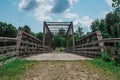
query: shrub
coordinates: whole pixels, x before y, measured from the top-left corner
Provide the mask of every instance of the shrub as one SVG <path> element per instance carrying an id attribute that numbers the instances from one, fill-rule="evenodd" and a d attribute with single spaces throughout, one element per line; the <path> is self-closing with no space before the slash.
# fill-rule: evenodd
<path id="1" fill-rule="evenodd" d="M 115 64 L 117 67 L 120 63 L 120 54 L 117 54 L 114 59 L 115 60 Z"/>
<path id="2" fill-rule="evenodd" d="M 104 51 L 102 54 L 102 60 L 107 61 L 107 62 L 111 60 L 110 59 L 108 55 L 107 51 Z"/>
<path id="3" fill-rule="evenodd" d="M 64 51 L 64 48 L 60 48 L 61 51 Z"/>

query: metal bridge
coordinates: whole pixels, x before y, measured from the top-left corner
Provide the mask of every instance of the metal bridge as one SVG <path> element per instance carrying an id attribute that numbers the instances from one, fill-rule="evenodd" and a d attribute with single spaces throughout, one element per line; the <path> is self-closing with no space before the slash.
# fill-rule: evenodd
<path id="1" fill-rule="evenodd" d="M 92 33 L 85 37 L 81 39 L 76 42 L 74 42 L 73 22 L 44 22 L 43 29 L 43 33 L 44 33 L 43 37 L 43 41 L 40 40 L 34 37 L 27 33 L 22 31 L 18 31 L 18 34 L 16 38 L 0 37 L 0 43 L 2 44 L 0 48 L 0 63 L 4 57 L 5 60 L 5 58 L 9 59 L 17 56 L 18 57 L 22 57 L 30 55 L 36 55 L 41 53 L 45 53 L 52 52 L 52 47 L 51 43 L 52 39 L 52 35 L 51 32 L 58 29 L 59 28 L 54 26 L 67 26 L 66 31 L 66 39 L 72 38 L 72 43 L 70 43 L 66 42 L 66 47 L 65 52 L 70 53 L 81 55 L 97 58 L 101 56 L 102 52 L 107 49 L 112 50 L 112 49 L 116 50 L 120 50 L 119 49 L 118 47 L 114 47 L 114 44 L 120 42 L 120 38 L 109 38 L 103 39 L 101 33 L 102 32 L 97 31 Z M 112 45 L 107 45 L 108 43 Z M 72 44 L 70 47 L 69 44 Z M 52 26 L 54 27 L 51 27 Z"/>

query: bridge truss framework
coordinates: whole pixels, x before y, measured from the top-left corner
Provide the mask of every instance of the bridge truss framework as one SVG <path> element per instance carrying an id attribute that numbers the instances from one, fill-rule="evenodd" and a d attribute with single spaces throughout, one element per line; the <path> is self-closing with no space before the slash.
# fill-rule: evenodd
<path id="1" fill-rule="evenodd" d="M 72 21 L 70 22 L 45 22 L 44 20 L 43 27 L 43 46 L 47 46 L 51 48 L 52 48 L 52 38 L 53 34 L 52 36 L 52 31 L 58 31 L 60 28 L 61 26 L 64 30 L 65 28 L 66 34 L 66 48 L 70 47 L 74 47 L 75 46 L 74 35 L 73 22 Z M 71 43 L 70 41 L 68 42 L 69 39 L 72 39 Z M 66 26 L 68 27 L 65 27 Z"/>

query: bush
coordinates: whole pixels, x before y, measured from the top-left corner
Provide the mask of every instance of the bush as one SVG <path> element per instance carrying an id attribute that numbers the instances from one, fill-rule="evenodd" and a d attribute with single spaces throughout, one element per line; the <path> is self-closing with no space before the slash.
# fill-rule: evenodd
<path id="1" fill-rule="evenodd" d="M 114 59 L 115 60 L 115 64 L 117 67 L 120 63 L 120 54 L 117 54 Z"/>
<path id="2" fill-rule="evenodd" d="M 110 60 L 109 55 L 108 57 L 107 51 L 104 51 L 102 54 L 102 60 L 109 62 Z"/>
<path id="3" fill-rule="evenodd" d="M 61 51 L 64 51 L 64 48 L 60 48 Z"/>

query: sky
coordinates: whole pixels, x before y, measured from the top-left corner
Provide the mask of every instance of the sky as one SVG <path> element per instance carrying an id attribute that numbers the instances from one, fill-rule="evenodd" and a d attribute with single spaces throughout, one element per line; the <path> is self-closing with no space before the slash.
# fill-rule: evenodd
<path id="1" fill-rule="evenodd" d="M 83 31 L 87 32 L 91 30 L 90 28 L 91 22 L 98 18 L 100 19 L 104 18 L 107 13 L 111 11 L 112 11 L 112 0 L 0 0 L 0 21 L 5 22 L 9 24 L 9 23 L 13 24 L 17 29 L 20 26 L 29 25 L 31 29 L 31 31 L 36 33 L 38 32 L 42 32 L 43 28 L 43 21 L 56 22 L 66 22 L 73 21 L 74 26 L 74 30 L 76 30 L 78 26 L 82 27 L 83 29 Z"/>

